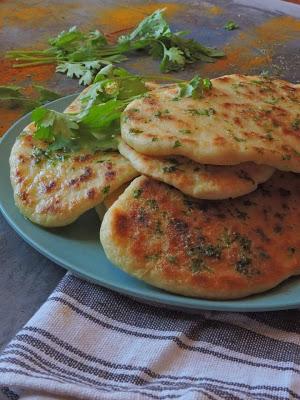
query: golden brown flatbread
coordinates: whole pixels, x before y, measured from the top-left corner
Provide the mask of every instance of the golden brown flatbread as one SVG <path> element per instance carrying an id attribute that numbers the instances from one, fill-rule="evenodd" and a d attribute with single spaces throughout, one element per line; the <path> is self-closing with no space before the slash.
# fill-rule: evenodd
<path id="1" fill-rule="evenodd" d="M 176 86 L 154 90 L 150 92 L 145 96 L 130 103 L 123 114 L 121 128 L 123 140 L 137 152 L 156 157 L 160 156 L 181 155 L 203 164 L 226 165 L 233 165 L 251 161 L 260 164 L 269 165 L 281 170 L 300 172 L 300 85 L 291 83 L 281 80 L 271 80 L 257 76 L 229 75 L 212 79 L 213 88 L 204 93 L 203 98 L 179 97 L 180 89 Z"/>
<path id="2" fill-rule="evenodd" d="M 188 296 L 212 299 L 234 299 L 265 291 L 272 288 L 289 277 L 300 273 L 300 175 L 291 173 L 276 172 L 271 179 L 250 194 L 236 199 L 216 201 L 197 200 L 186 196 L 177 190 L 165 184 L 144 176 L 136 178 L 106 213 L 100 231 L 101 242 L 108 258 L 126 272 L 150 284 L 168 291 Z"/>
<path id="3" fill-rule="evenodd" d="M 156 179 L 171 185 L 175 187 L 184 193 L 193 197 L 212 200 L 238 197 L 253 191 L 257 188 L 258 184 L 264 182 L 271 177 L 274 172 L 274 168 L 269 166 L 255 164 L 251 162 L 230 166 L 223 166 L 199 164 L 185 157 L 181 156 L 151 157 L 137 152 L 121 140 L 119 144 L 119 150 L 122 155 L 129 160 L 133 167 L 140 173 Z"/>
<path id="4" fill-rule="evenodd" d="M 11 181 L 14 192 L 15 203 L 23 215 L 35 223 L 48 227 L 56 227 L 70 224 L 86 211 L 100 203 L 111 193 L 124 183 L 130 181 L 139 174 L 123 156 L 115 151 L 106 152 L 96 151 L 80 151 L 72 153 L 63 158 L 51 159 L 39 155 L 47 148 L 47 143 L 36 139 L 33 135 L 35 130 L 34 124 L 29 124 L 17 139 L 12 149 L 10 157 L 10 171 Z M 87 92 L 88 88 L 64 111 L 68 113 L 79 112 L 81 106 L 80 97 Z"/>

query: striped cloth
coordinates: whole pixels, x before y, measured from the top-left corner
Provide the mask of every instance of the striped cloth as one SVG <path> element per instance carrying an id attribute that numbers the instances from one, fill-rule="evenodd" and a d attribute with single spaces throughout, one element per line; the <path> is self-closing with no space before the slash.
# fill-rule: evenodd
<path id="1" fill-rule="evenodd" d="M 5 349 L 0 358 L 0 385 L 6 398 L 13 399 L 99 399 L 103 400 L 152 399 L 231 399 L 300 399 L 300 314 L 299 310 L 267 313 L 226 313 L 206 311 L 196 315 L 143 305 L 131 299 L 67 274 L 58 287 L 41 308 Z"/>

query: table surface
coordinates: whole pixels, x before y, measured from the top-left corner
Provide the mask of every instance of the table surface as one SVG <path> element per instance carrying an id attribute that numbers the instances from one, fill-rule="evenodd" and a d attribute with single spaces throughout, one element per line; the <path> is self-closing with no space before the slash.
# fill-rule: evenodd
<path id="1" fill-rule="evenodd" d="M 227 57 L 215 63 L 192 66 L 179 76 L 191 77 L 196 71 L 203 75 L 211 77 L 228 73 L 258 73 L 266 69 L 279 76 L 296 82 L 300 81 L 300 58 L 299 54 L 300 16 L 300 0 L 285 2 L 279 0 L 251 1 L 243 0 L 229 1 L 221 0 L 207 1 L 193 0 L 173 2 L 118 1 L 78 0 L 47 0 L 40 2 L 33 0 L 17 0 L 13 2 L 2 0 L 0 4 L 0 24 L 2 33 L 0 55 L 0 85 L 14 84 L 26 87 L 29 94 L 33 83 L 42 84 L 65 95 L 80 91 L 77 81 L 55 73 L 55 67 L 51 65 L 18 69 L 13 68 L 11 62 L 4 58 L 5 50 L 22 48 L 43 48 L 48 38 L 71 26 L 76 25 L 85 30 L 98 28 L 102 30 L 113 38 L 122 30 L 135 26 L 137 22 L 156 9 L 166 7 L 168 19 L 179 30 L 189 29 L 193 36 L 207 44 L 214 45 L 225 49 Z M 16 234 L 0 215 L 0 350 L 27 321 L 45 300 L 64 274 L 64 270 L 45 258 L 30 247 Z M 157 71 L 157 64 L 144 57 L 138 59 L 133 57 L 126 65 L 133 70 L 141 73 Z M 0 137 L 13 122 L 22 115 L 22 110 L 9 110 L 0 107 Z M 230 19 L 234 19 L 240 26 L 240 30 L 229 32 L 224 31 L 223 26 Z"/>

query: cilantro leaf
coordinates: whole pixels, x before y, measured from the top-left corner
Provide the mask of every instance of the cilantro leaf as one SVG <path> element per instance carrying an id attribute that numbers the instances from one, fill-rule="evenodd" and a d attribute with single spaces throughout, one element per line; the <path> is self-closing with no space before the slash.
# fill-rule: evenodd
<path id="1" fill-rule="evenodd" d="M 116 68 L 110 65 L 101 69 L 95 78 L 94 83 L 89 89 L 87 93 L 81 98 L 81 103 L 88 103 L 88 107 L 96 103 L 101 103 L 113 98 L 116 98 L 120 100 L 126 100 L 131 99 L 148 91 L 145 84 L 145 80 L 141 77 L 130 73 L 122 68 Z"/>
<path id="2" fill-rule="evenodd" d="M 76 26 L 72 26 L 68 31 L 63 31 L 59 33 L 57 37 L 49 39 L 49 45 L 50 43 L 53 47 L 60 48 L 64 49 L 69 47 L 71 43 L 78 42 L 76 41 L 84 39 L 84 34 L 78 30 Z"/>
<path id="3" fill-rule="evenodd" d="M 38 92 L 39 96 L 38 100 L 42 103 L 47 103 L 45 102 L 53 101 L 61 97 L 61 95 L 56 92 L 50 90 L 41 85 L 35 85 L 37 84 L 33 85 L 33 88 Z"/>
<path id="4" fill-rule="evenodd" d="M 52 91 L 51 91 L 40 85 L 33 85 L 33 87 L 37 93 L 29 96 L 24 93 L 25 88 L 13 85 L 9 85 L 7 86 L 0 86 L 0 106 L 4 106 L 10 108 L 23 108 L 27 112 L 49 101 L 51 101 L 61 97 L 61 95 Z"/>
<path id="5" fill-rule="evenodd" d="M 4 100 L 14 98 L 21 98 L 22 96 L 21 89 L 23 88 L 18 86 L 12 85 L 8 85 L 10 86 L 0 86 L 0 96 L 1 100 Z"/>
<path id="6" fill-rule="evenodd" d="M 202 97 L 204 96 L 204 92 L 211 89 L 212 87 L 212 82 L 207 78 L 202 78 L 198 75 L 196 75 L 193 79 L 188 82 L 184 83 L 179 83 L 179 85 L 180 89 L 178 98 L 185 97 Z"/>
<path id="7" fill-rule="evenodd" d="M 56 67 L 56 72 L 66 73 L 68 77 L 72 78 L 74 77 L 79 78 L 79 84 L 87 85 L 91 84 L 95 76 L 103 64 L 106 64 L 106 62 L 101 60 L 95 60 L 93 61 L 80 62 L 72 63 L 68 63 L 68 62 L 60 64 Z"/>
<path id="8" fill-rule="evenodd" d="M 152 14 L 139 23 L 138 25 L 130 34 L 119 37 L 118 41 L 119 43 L 130 42 L 138 40 L 157 39 L 161 37 L 171 33 L 170 27 L 164 18 L 163 13 L 164 9 L 159 9 L 161 10 L 157 10 Z"/>
<path id="9" fill-rule="evenodd" d="M 161 72 L 165 72 L 181 70 L 184 68 L 185 64 L 185 59 L 183 51 L 182 51 L 177 47 L 170 47 L 168 50 L 163 43 L 164 54 L 161 62 L 160 67 Z"/>
<path id="10" fill-rule="evenodd" d="M 84 66 L 80 63 L 70 63 L 66 62 L 66 63 L 59 64 L 56 68 L 56 72 L 58 72 L 65 73 L 68 77 L 73 78 L 74 76 L 77 78 L 79 78 L 83 76 L 85 71 Z"/>
<path id="11" fill-rule="evenodd" d="M 36 107 L 40 105 L 40 102 L 29 97 L 22 93 L 23 88 L 12 85 L 7 86 L 0 86 L 0 106 L 5 107 L 11 109 L 18 108 L 22 107 L 25 111 L 29 111 Z"/>
<path id="12" fill-rule="evenodd" d="M 78 125 L 69 115 L 44 108 L 45 107 L 39 107 L 32 112 L 32 120 L 35 124 L 36 128 L 34 135 L 34 138 L 50 142 L 55 140 L 56 137 L 62 137 L 67 140 L 75 138 L 74 131 L 78 129 Z"/>
<path id="13" fill-rule="evenodd" d="M 225 24 L 224 29 L 229 31 L 234 30 L 239 28 L 239 25 L 233 21 L 231 20 L 229 21 Z"/>
<path id="14" fill-rule="evenodd" d="M 116 99 L 112 99 L 108 101 L 108 102 L 96 105 L 91 106 L 87 111 L 81 115 L 80 119 L 80 123 L 85 126 L 93 130 L 101 130 L 102 128 L 106 128 L 114 121 L 120 118 L 121 113 L 124 108 L 124 103 L 121 101 Z"/>

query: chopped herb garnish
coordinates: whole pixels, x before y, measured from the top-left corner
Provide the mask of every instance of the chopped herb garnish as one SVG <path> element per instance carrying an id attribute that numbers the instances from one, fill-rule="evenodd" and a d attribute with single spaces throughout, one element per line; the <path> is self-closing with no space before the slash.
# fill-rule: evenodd
<path id="1" fill-rule="evenodd" d="M 299 130 L 300 128 L 300 118 L 296 118 L 292 123 L 291 125 L 294 130 Z"/>
<path id="2" fill-rule="evenodd" d="M 274 140 L 274 139 L 271 133 L 267 133 L 265 137 L 269 140 L 271 141 Z"/>
<path id="3" fill-rule="evenodd" d="M 239 82 L 240 83 L 235 83 L 231 84 L 231 87 L 236 91 L 240 88 L 245 86 L 243 83 Z"/>
<path id="4" fill-rule="evenodd" d="M 161 234 L 159 235 L 163 234 L 162 226 L 160 225 L 162 225 L 160 220 L 159 219 L 156 223 L 155 232 L 157 234 Z"/>
<path id="5" fill-rule="evenodd" d="M 204 97 L 205 92 L 211 89 L 212 89 L 212 82 L 207 78 L 202 78 L 198 75 L 196 75 L 193 79 L 188 82 L 184 83 L 180 83 L 178 84 L 180 89 L 179 95 L 172 100 L 174 100 L 179 98 L 186 97 L 200 98 Z"/>
<path id="6" fill-rule="evenodd" d="M 212 272 L 212 270 L 205 262 L 201 256 L 199 256 L 195 258 L 192 258 L 191 263 L 191 270 L 193 274 L 204 272 Z"/>
<path id="7" fill-rule="evenodd" d="M 142 130 L 135 128 L 131 128 L 129 132 L 130 133 L 135 135 L 138 134 L 143 133 L 143 130 Z"/>
<path id="8" fill-rule="evenodd" d="M 35 164 L 36 164 L 40 163 L 43 157 L 45 157 L 45 150 L 42 149 L 37 147 L 34 147 L 32 153 L 33 158 L 34 156 L 34 160 Z"/>
<path id="9" fill-rule="evenodd" d="M 291 159 L 291 155 L 287 154 L 285 154 L 282 156 L 282 160 L 290 160 Z"/>
<path id="10" fill-rule="evenodd" d="M 104 194 L 108 194 L 110 190 L 110 186 L 108 186 L 110 185 L 106 186 L 102 189 L 102 193 Z"/>
<path id="11" fill-rule="evenodd" d="M 147 200 L 146 201 L 146 205 L 147 205 L 153 210 L 158 210 L 158 205 L 156 200 L 154 199 L 149 199 Z"/>
<path id="12" fill-rule="evenodd" d="M 133 192 L 133 197 L 136 199 L 140 197 L 143 191 L 141 190 L 143 189 L 134 189 Z"/>
<path id="13" fill-rule="evenodd" d="M 261 85 L 265 83 L 263 80 L 251 80 L 250 83 L 256 85 Z"/>
<path id="14" fill-rule="evenodd" d="M 182 146 L 181 142 L 177 140 L 176 140 L 173 146 L 173 148 L 176 148 Z"/>
<path id="15" fill-rule="evenodd" d="M 159 141 L 159 138 L 158 137 L 154 137 L 150 140 L 153 142 Z"/>
<path id="16" fill-rule="evenodd" d="M 242 258 L 238 260 L 235 266 L 237 272 L 241 273 L 239 274 L 249 275 L 250 273 L 251 266 L 252 262 L 251 258 L 242 256 Z"/>
<path id="17" fill-rule="evenodd" d="M 216 113 L 215 109 L 211 108 L 207 109 L 199 109 L 201 110 L 193 109 L 189 109 L 186 111 L 193 115 L 210 116 L 215 114 Z"/>
<path id="18" fill-rule="evenodd" d="M 187 129 L 179 129 L 179 133 L 184 134 L 191 134 L 192 133 L 191 130 Z"/>
<path id="19" fill-rule="evenodd" d="M 228 229 L 226 228 L 225 228 L 219 240 L 222 247 L 229 248 L 234 241 L 235 239 L 234 235 L 230 234 Z"/>
<path id="20" fill-rule="evenodd" d="M 156 261 L 160 258 L 160 254 L 154 254 L 150 255 L 146 255 L 145 257 L 145 260 L 150 261 Z"/>
<path id="21" fill-rule="evenodd" d="M 219 244 L 215 245 L 211 244 L 212 243 L 207 243 L 203 240 L 202 240 L 196 245 L 191 247 L 187 250 L 188 254 L 193 256 L 195 255 L 203 257 L 220 258 L 222 250 L 222 249 Z"/>
<path id="22" fill-rule="evenodd" d="M 293 149 L 294 154 L 299 157 L 300 157 L 300 152 L 296 151 L 298 150 Z"/>
<path id="23" fill-rule="evenodd" d="M 154 116 L 159 118 L 161 117 L 165 114 L 169 114 L 170 112 L 167 108 L 166 110 L 160 111 L 160 110 L 155 113 Z"/>
<path id="24" fill-rule="evenodd" d="M 166 258 L 169 263 L 173 264 L 177 264 L 178 261 L 176 256 L 167 256 Z"/>
<path id="25" fill-rule="evenodd" d="M 268 99 L 264 101 L 264 102 L 268 104 L 274 105 L 281 99 L 272 97 L 271 99 Z"/>
<path id="26" fill-rule="evenodd" d="M 225 24 L 224 29 L 229 31 L 234 30 L 239 28 L 239 25 L 233 21 L 231 20 L 229 21 Z"/>
<path id="27" fill-rule="evenodd" d="M 234 140 L 236 140 L 238 142 L 246 142 L 246 139 L 240 138 L 235 135 L 233 135 Z"/>

